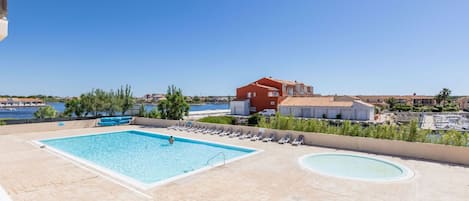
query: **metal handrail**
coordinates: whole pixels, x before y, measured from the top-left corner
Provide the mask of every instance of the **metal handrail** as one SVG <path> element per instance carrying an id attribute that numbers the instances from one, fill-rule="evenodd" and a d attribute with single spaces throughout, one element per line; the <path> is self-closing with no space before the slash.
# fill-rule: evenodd
<path id="1" fill-rule="evenodd" d="M 219 152 L 207 160 L 206 165 L 209 165 L 209 162 L 217 157 L 217 156 L 222 155 L 223 155 L 223 165 L 227 164 L 226 163 L 226 157 L 224 153 L 225 152 Z"/>

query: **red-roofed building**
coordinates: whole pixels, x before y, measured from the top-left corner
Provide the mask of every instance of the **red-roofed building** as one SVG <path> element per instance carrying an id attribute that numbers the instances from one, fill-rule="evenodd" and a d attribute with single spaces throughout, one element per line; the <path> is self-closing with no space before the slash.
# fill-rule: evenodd
<path id="1" fill-rule="evenodd" d="M 300 82 L 275 79 L 269 77 L 265 77 L 256 81 L 244 86 L 237 88 L 236 95 L 236 99 L 230 103 L 230 107 L 233 114 L 244 115 L 248 115 L 252 113 L 261 111 L 265 109 L 273 109 L 277 110 L 280 103 L 284 98 L 294 96 L 298 97 L 313 96 L 313 87 Z"/>

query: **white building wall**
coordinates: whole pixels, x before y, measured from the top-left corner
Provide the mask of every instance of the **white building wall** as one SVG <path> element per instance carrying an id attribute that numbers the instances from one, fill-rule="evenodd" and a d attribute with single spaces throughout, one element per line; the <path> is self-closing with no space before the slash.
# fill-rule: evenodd
<path id="1" fill-rule="evenodd" d="M 249 108 L 250 110 L 250 104 L 249 100 L 245 100 L 243 101 L 232 101 L 230 102 L 230 106 L 231 114 L 236 115 L 245 115 L 245 116 L 250 114 Z"/>
<path id="2" fill-rule="evenodd" d="M 323 114 L 326 114 L 327 118 L 331 119 L 335 119 L 339 113 L 340 115 L 341 113 L 342 119 L 351 120 L 370 121 L 374 121 L 374 107 L 364 104 L 355 101 L 352 107 L 328 107 L 306 106 L 284 106 L 280 105 L 279 110 L 280 114 L 286 116 L 292 115 L 296 117 L 304 117 L 323 118 Z M 310 114 L 308 111 L 305 110 L 310 110 Z"/>
<path id="3" fill-rule="evenodd" d="M 355 118 L 356 120 L 369 121 L 374 121 L 374 106 L 371 106 L 367 104 L 359 102 L 360 101 L 354 101 L 354 103 L 352 107 L 356 112 L 356 116 Z"/>

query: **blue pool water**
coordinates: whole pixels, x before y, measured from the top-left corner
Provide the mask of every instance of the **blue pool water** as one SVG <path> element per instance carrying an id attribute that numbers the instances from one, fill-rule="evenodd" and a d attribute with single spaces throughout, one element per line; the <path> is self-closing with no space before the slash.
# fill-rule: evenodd
<path id="1" fill-rule="evenodd" d="M 202 168 L 207 166 L 207 160 L 220 152 L 224 152 L 227 161 L 253 152 L 256 150 L 199 141 L 183 138 L 175 138 L 175 143 L 171 145 L 168 142 L 169 136 L 138 131 L 123 131 L 110 133 L 54 139 L 44 140 L 40 141 L 41 143 L 90 162 L 118 173 L 134 179 L 145 184 L 150 184 Z M 210 165 L 223 162 L 223 156 L 220 155 L 211 160 Z"/>
<path id="2" fill-rule="evenodd" d="M 315 154 L 303 157 L 301 163 L 308 168 L 314 171 L 332 176 L 354 179 L 374 181 L 390 181 L 399 180 L 411 177 L 412 175 L 411 171 L 400 165 L 380 159 L 358 155 L 348 154 L 327 153 L 323 154 Z"/>

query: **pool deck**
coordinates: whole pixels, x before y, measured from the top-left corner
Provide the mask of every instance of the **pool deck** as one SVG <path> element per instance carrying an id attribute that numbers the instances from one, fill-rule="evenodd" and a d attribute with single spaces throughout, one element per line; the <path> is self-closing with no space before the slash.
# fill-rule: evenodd
<path id="1" fill-rule="evenodd" d="M 72 201 L 107 200 L 111 201 L 180 200 L 234 200 L 238 201 L 269 200 L 295 201 L 318 200 L 416 200 L 428 201 L 436 200 L 469 200 L 469 167 L 460 166 L 396 157 L 363 153 L 312 146 L 302 146 L 296 147 L 274 143 L 254 142 L 232 138 L 172 131 L 166 129 L 137 126 L 120 126 L 116 127 L 73 129 L 58 131 L 23 133 L 0 135 L 0 184 L 14 201 L 32 200 L 37 201 L 58 201 L 68 200 Z M 116 181 L 108 176 L 82 165 L 63 158 L 44 149 L 39 148 L 31 141 L 50 138 L 130 129 L 134 129 L 186 137 L 260 149 L 264 151 L 244 159 L 156 187 L 146 190 L 135 189 L 125 183 Z M 389 160 L 409 167 L 416 174 L 413 178 L 403 181 L 382 183 L 348 180 L 321 175 L 301 168 L 297 159 L 306 154 L 322 152 L 359 153 Z"/>

